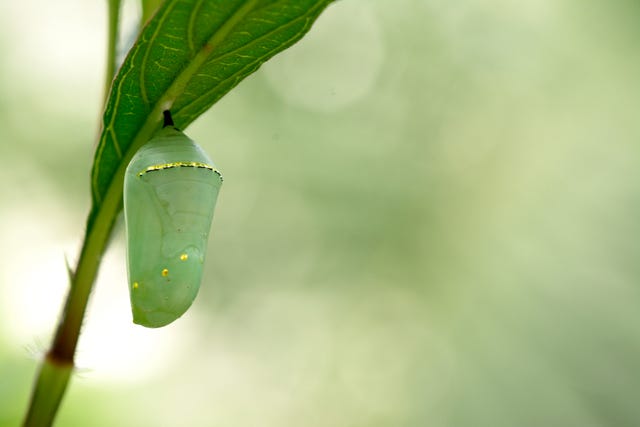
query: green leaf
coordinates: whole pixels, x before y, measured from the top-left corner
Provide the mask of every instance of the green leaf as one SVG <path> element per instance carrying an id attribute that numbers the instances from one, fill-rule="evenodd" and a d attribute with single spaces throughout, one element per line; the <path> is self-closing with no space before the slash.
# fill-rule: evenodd
<path id="1" fill-rule="evenodd" d="M 122 192 L 122 178 L 126 165 L 134 154 L 160 126 L 163 110 L 171 109 L 176 126 L 183 129 L 265 61 L 294 43 L 304 35 L 321 12 L 333 0 L 167 0 L 141 33 L 114 80 L 103 118 L 103 129 L 95 155 L 91 182 L 93 206 L 87 225 L 90 230 L 106 199 L 114 203 L 120 203 Z"/>

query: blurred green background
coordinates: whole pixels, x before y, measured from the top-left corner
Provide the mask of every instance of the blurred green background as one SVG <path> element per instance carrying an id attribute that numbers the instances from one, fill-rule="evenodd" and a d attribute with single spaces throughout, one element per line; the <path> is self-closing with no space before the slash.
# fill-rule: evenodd
<path id="1" fill-rule="evenodd" d="M 186 131 L 210 153 L 226 177 L 214 219 L 204 282 L 193 308 L 180 321 L 157 331 L 132 325 L 128 304 L 122 222 L 106 254 L 77 353 L 81 369 L 73 379 L 58 418 L 58 426 L 374 427 L 517 426 L 640 426 L 637 392 L 640 388 L 640 167 L 638 143 L 640 136 L 640 4 L 630 0 L 460 0 L 341 0 L 329 8 L 302 42 L 268 62 Z M 39 357 L 48 345 L 66 290 L 65 257 L 75 262 L 89 205 L 89 176 L 100 108 L 105 41 L 104 2 L 28 0 L 4 4 L 0 20 L 0 179 L 0 426 L 18 425 L 27 404 Z M 135 4 L 128 2 L 126 29 L 135 21 Z"/>

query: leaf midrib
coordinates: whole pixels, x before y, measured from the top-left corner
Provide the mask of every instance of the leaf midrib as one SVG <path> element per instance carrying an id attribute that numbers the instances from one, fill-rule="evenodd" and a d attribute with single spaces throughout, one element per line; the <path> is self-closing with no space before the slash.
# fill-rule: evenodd
<path id="1" fill-rule="evenodd" d="M 277 32 L 295 25 L 302 20 L 306 20 L 308 24 L 311 20 L 307 14 L 303 14 L 290 21 L 285 25 L 277 27 L 257 38 L 253 39 L 249 42 L 233 49 L 219 56 L 210 59 L 220 60 L 235 54 L 240 50 L 257 43 Z M 218 84 L 194 99 L 190 102 L 181 107 L 181 109 L 174 113 L 174 117 L 178 117 L 180 112 L 186 110 L 201 100 L 210 97 L 213 92 L 222 84 L 240 75 L 254 64 L 259 63 L 266 57 L 268 57 L 269 53 L 255 57 L 254 61 L 246 65 L 239 71 L 223 80 L 219 80 Z M 299 32 L 288 39 L 287 43 L 292 40 L 296 39 L 298 35 L 308 29 L 309 25 L 305 25 Z"/>

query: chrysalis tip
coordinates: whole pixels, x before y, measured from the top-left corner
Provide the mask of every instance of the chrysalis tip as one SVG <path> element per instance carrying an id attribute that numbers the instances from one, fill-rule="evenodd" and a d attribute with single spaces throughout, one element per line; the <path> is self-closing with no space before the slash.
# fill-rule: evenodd
<path id="1" fill-rule="evenodd" d="M 167 127 L 169 126 L 174 127 L 174 123 L 172 118 L 170 110 L 164 110 L 163 113 L 164 120 L 163 124 L 163 128 Z"/>

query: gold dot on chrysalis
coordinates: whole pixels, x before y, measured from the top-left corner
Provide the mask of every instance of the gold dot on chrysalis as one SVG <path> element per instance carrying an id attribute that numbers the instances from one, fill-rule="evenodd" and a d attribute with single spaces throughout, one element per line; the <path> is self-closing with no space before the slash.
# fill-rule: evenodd
<path id="1" fill-rule="evenodd" d="M 168 276 L 169 272 L 169 270 L 165 268 L 166 269 L 163 269 L 161 273 L 163 277 L 164 277 Z"/>
<path id="2" fill-rule="evenodd" d="M 185 261 L 188 259 L 188 254 L 184 253 L 180 255 L 180 260 Z"/>
<path id="3" fill-rule="evenodd" d="M 133 289 L 137 289 L 139 287 L 139 283 L 137 282 L 133 282 Z"/>

